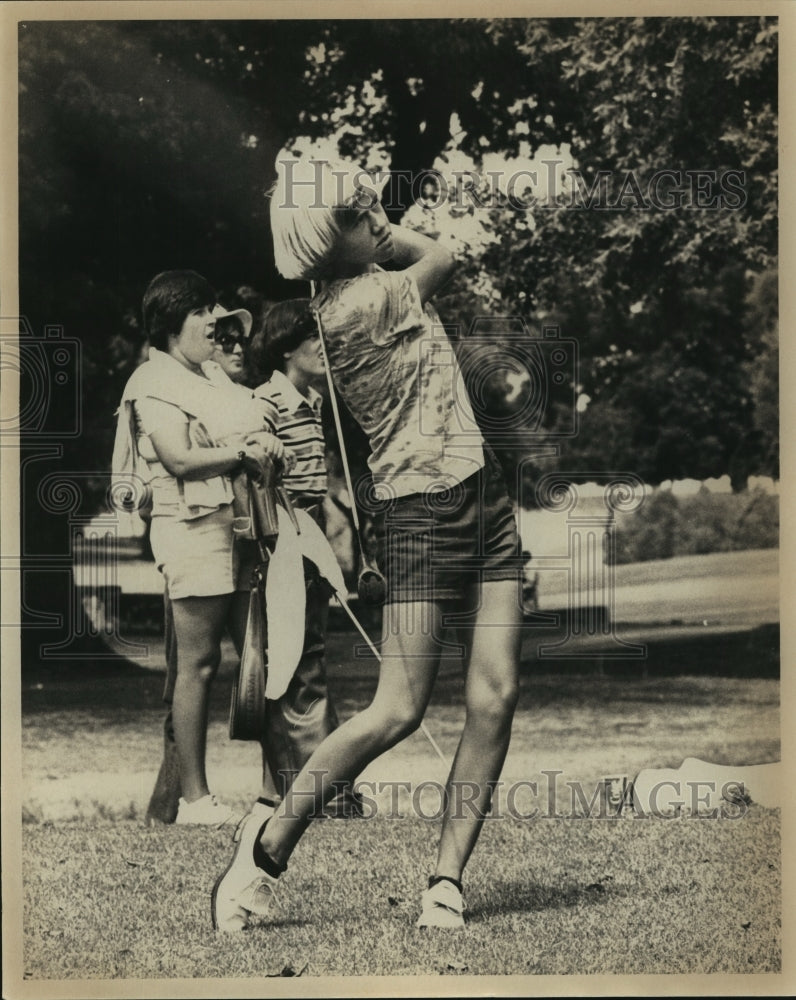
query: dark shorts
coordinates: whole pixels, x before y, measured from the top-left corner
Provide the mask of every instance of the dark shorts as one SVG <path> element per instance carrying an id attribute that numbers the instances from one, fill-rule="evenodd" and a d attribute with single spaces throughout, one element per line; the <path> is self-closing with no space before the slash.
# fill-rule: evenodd
<path id="1" fill-rule="evenodd" d="M 388 601 L 399 602 L 460 599 L 472 588 L 484 582 L 519 580 L 523 564 L 515 514 L 507 493 L 502 471 L 493 455 L 486 453 L 486 466 L 454 488 L 436 493 L 414 494 L 392 500 L 378 519 L 381 567 L 387 580 Z"/>

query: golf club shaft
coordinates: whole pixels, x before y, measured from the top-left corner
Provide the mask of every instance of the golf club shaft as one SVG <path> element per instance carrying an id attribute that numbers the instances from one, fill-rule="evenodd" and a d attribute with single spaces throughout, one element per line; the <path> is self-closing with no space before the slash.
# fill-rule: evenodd
<path id="1" fill-rule="evenodd" d="M 376 659 L 381 664 L 382 658 L 372 641 L 354 614 L 347 602 L 339 592 L 335 592 L 339 602 L 346 612 L 359 633 L 366 643 Z M 421 721 L 420 728 L 428 740 L 434 750 L 446 767 L 450 770 L 450 763 L 434 739 L 427 727 L 425 721 Z"/>
<path id="2" fill-rule="evenodd" d="M 319 313 L 315 311 L 315 317 L 324 357 L 324 364 L 333 416 L 336 429 L 346 485 L 350 496 L 352 517 L 359 544 L 360 552 L 364 553 L 358 516 L 357 507 L 343 434 L 341 420 L 326 345 Z M 311 282 L 311 292 L 313 299 L 315 296 L 315 282 Z"/>
<path id="3" fill-rule="evenodd" d="M 352 482 L 335 390 L 320 315 L 316 310 L 315 317 L 324 358 L 328 388 L 347 488 L 350 496 L 352 517 L 359 546 L 361 560 L 371 569 L 381 575 L 379 570 L 370 563 L 363 544 L 357 509 L 357 504 Z M 380 664 L 383 660 L 372 642 L 351 610 L 343 594 L 336 593 L 338 600 Z M 427 728 L 425 722 L 421 720 L 420 727 L 433 749 L 449 770 L 450 764 Z M 316 293 L 315 282 L 310 282 L 312 299 Z"/>

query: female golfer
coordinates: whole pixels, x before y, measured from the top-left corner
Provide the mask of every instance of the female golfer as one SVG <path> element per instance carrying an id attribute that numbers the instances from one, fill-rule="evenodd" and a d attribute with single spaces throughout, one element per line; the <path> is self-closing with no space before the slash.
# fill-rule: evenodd
<path id="1" fill-rule="evenodd" d="M 230 474 L 237 471 L 246 457 L 284 459 L 284 445 L 268 431 L 263 408 L 233 383 L 209 379 L 202 365 L 214 354 L 215 293 L 206 280 L 191 270 L 162 272 L 150 282 L 143 299 L 143 319 L 150 342 L 149 359 L 132 374 L 122 395 L 112 467 L 116 475 L 138 474 L 152 488 L 151 547 L 171 601 L 177 650 L 177 672 L 172 695 L 172 714 L 182 793 L 176 823 L 218 824 L 232 815 L 209 791 L 205 769 L 205 754 L 209 688 L 220 661 L 220 642 L 227 625 L 239 652 L 245 631 L 250 582 L 240 571 L 238 550 L 233 541 Z"/>
<path id="2" fill-rule="evenodd" d="M 521 564 L 515 519 L 498 467 L 479 435 L 450 343 L 428 301 L 453 272 L 453 257 L 432 239 L 390 224 L 374 187 L 363 172 L 350 168 L 335 171 L 319 162 L 289 160 L 278 163 L 279 176 L 270 204 L 277 267 L 285 278 L 319 282 L 312 306 L 321 322 L 329 364 L 340 394 L 368 436 L 371 452 L 369 464 L 377 492 L 387 505 L 382 533 L 388 591 L 379 682 L 371 704 L 331 733 L 314 752 L 271 817 L 256 809 L 244 821 L 232 860 L 213 888 L 213 926 L 226 932 L 246 928 L 252 915 L 268 915 L 276 884 L 311 817 L 334 792 L 334 782 L 352 781 L 369 763 L 415 730 L 423 719 L 438 668 L 445 613 L 467 608 L 467 670 L 465 684 L 466 718 L 447 784 L 447 797 L 435 872 L 423 894 L 418 926 L 463 928 L 462 874 L 477 839 L 508 749 L 517 694 L 520 624 L 518 574 Z"/>

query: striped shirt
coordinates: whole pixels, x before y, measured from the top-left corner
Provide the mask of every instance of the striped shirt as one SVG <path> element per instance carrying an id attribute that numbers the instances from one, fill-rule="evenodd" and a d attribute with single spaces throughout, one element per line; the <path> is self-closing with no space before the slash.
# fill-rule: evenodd
<path id="1" fill-rule="evenodd" d="M 273 426 L 274 431 L 286 447 L 295 454 L 295 463 L 292 469 L 283 476 L 283 483 L 292 500 L 298 500 L 302 506 L 321 501 L 327 492 L 327 474 L 325 458 L 325 446 L 321 418 L 322 396 L 310 386 L 305 397 L 282 372 L 275 371 L 269 380 L 254 390 L 254 397 L 266 401 L 266 416 Z"/>

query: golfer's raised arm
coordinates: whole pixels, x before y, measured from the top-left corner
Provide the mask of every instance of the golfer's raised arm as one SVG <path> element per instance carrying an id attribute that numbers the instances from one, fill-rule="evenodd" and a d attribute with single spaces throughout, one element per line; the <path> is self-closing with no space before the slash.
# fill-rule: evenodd
<path id="1" fill-rule="evenodd" d="M 455 261 L 451 253 L 434 240 L 424 235 L 394 224 L 392 230 L 395 251 L 393 259 L 398 266 L 409 271 L 414 276 L 423 303 L 429 300 L 450 278 L 455 267 Z"/>

